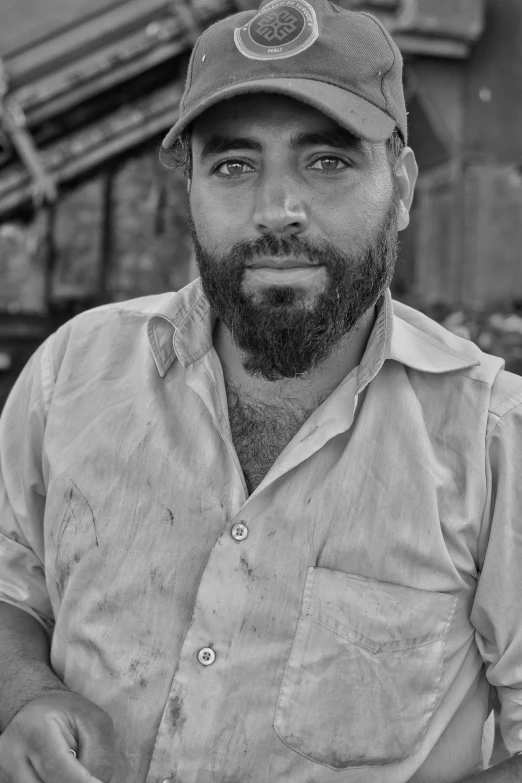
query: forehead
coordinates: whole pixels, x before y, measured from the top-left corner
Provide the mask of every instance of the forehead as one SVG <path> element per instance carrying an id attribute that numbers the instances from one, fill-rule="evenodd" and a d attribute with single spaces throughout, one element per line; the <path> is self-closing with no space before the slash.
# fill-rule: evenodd
<path id="1" fill-rule="evenodd" d="M 345 131 L 333 120 L 318 110 L 298 100 L 282 95 L 266 93 L 236 96 L 211 107 L 194 120 L 192 127 L 193 141 L 203 141 L 207 137 L 218 132 L 230 135 L 255 135 L 265 132 L 276 132 L 280 134 L 286 129 L 304 131 L 342 131 L 349 137 L 349 133 Z"/>

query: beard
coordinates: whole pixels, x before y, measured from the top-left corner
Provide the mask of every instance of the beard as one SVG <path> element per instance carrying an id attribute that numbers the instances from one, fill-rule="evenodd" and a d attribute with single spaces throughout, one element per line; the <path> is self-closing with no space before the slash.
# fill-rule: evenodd
<path id="1" fill-rule="evenodd" d="M 187 216 L 203 291 L 215 313 L 229 331 L 234 343 L 241 353 L 243 369 L 253 377 L 274 381 L 292 378 L 305 378 L 334 351 L 344 337 L 357 328 L 363 317 L 378 301 L 390 284 L 394 273 L 398 250 L 398 219 L 400 198 L 396 182 L 388 211 L 368 240 L 364 249 L 356 254 L 344 253 L 327 240 L 314 240 L 300 236 L 283 237 L 264 235 L 250 241 L 246 240 L 235 243 L 227 254 L 216 255 L 201 246 L 189 206 Z M 324 290 L 317 294 L 312 306 L 307 302 L 307 289 L 298 285 L 266 285 L 256 294 L 243 291 L 244 268 L 260 256 L 281 257 L 295 256 L 307 258 L 309 262 L 324 265 L 328 280 Z"/>

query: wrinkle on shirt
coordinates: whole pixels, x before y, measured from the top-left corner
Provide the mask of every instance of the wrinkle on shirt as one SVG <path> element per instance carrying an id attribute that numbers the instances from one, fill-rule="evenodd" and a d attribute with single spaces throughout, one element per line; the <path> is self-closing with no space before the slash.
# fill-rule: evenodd
<path id="1" fill-rule="evenodd" d="M 517 608 L 522 600 L 520 506 L 522 379 L 505 371 L 503 362 L 385 294 L 361 362 L 306 420 L 250 496 L 226 424 L 227 405 L 221 365 L 211 342 L 216 319 L 197 279 L 183 290 L 95 308 L 67 322 L 38 349 L 16 383 L 0 421 L 0 598 L 32 614 L 49 634 L 52 668 L 67 686 L 104 708 L 113 718 L 117 742 L 115 783 L 159 783 L 169 777 L 181 783 L 276 783 L 334 783 L 341 775 L 346 783 L 429 783 L 461 778 L 484 766 L 481 743 L 491 683 L 499 692 L 503 738 L 511 754 L 522 752 L 522 637 Z M 205 646 L 215 651 L 216 661 L 204 667 L 196 656 Z M 240 521 L 249 529 L 245 540 L 234 540 L 231 528 Z"/>

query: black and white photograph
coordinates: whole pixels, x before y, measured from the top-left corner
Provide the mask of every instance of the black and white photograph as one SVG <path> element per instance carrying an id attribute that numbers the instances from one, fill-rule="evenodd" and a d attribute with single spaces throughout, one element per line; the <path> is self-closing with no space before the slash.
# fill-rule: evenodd
<path id="1" fill-rule="evenodd" d="M 522 0 L 0 0 L 0 783 L 522 783 Z"/>

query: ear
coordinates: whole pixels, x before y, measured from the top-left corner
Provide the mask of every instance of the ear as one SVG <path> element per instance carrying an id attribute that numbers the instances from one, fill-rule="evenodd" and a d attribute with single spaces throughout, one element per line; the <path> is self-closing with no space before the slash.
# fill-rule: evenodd
<path id="1" fill-rule="evenodd" d="M 404 230 L 409 224 L 409 216 L 411 207 L 413 200 L 415 187 L 418 175 L 418 167 L 413 150 L 407 146 L 402 152 L 396 166 L 396 177 L 399 185 L 400 195 L 400 206 L 398 226 L 399 231 Z"/>

